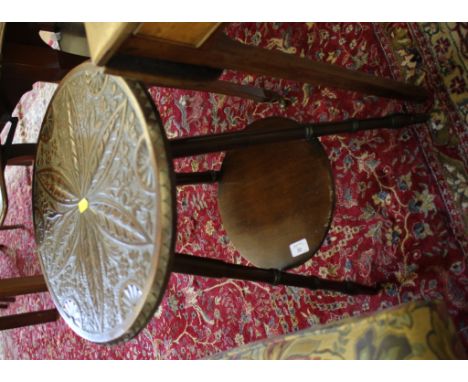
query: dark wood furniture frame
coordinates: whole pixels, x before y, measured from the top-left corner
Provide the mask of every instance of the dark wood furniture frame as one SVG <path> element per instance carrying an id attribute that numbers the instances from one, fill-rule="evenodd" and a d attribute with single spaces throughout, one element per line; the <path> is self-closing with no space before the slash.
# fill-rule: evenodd
<path id="1" fill-rule="evenodd" d="M 127 63 L 126 72 L 121 74 L 127 77 L 135 77 L 148 85 L 210 92 L 251 99 L 257 102 L 280 102 L 284 107 L 288 101 L 275 92 L 258 87 L 246 85 L 242 85 L 227 81 L 219 80 L 222 70 L 192 65 L 187 65 L 170 62 L 156 62 L 144 60 L 132 60 Z M 36 30 L 42 30 L 55 33 L 60 36 L 59 44 L 62 52 L 77 57 L 81 55 L 82 60 L 89 58 L 89 52 L 83 23 L 29 23 L 35 25 Z"/>
<path id="2" fill-rule="evenodd" d="M 157 85 L 161 80 L 172 79 L 174 87 L 185 87 L 180 83 L 186 80 L 193 83 L 199 82 L 200 90 L 213 91 L 250 98 L 249 92 L 236 87 L 229 83 L 225 84 L 217 79 L 224 69 L 234 70 L 308 83 L 340 88 L 385 97 L 416 101 L 425 101 L 429 96 L 428 92 L 421 87 L 375 76 L 335 65 L 315 61 L 292 54 L 287 54 L 277 50 L 270 50 L 240 43 L 229 38 L 224 33 L 222 23 L 85 23 L 91 57 L 94 63 L 100 66 L 104 66 L 107 73 L 120 75 L 127 78 Z M 229 91 L 219 91 L 225 85 L 234 87 Z M 220 88 L 210 90 L 213 83 Z"/>
<path id="3" fill-rule="evenodd" d="M 430 116 L 426 114 L 396 114 L 390 116 L 365 120 L 350 120 L 339 122 L 312 124 L 299 124 L 293 128 L 260 129 L 247 129 L 236 132 L 169 140 L 170 150 L 174 158 L 228 150 L 254 145 L 291 140 L 309 139 L 326 135 L 357 132 L 358 131 L 385 128 L 395 129 L 414 124 L 425 123 Z M 352 295 L 361 294 L 375 294 L 379 292 L 381 285 L 366 286 L 354 282 L 325 280 L 314 276 L 308 276 L 289 273 L 274 269 L 263 269 L 226 263 L 221 261 L 177 253 L 174 260 L 172 272 L 219 278 L 224 277 L 269 283 L 275 285 L 284 285 L 307 288 L 312 290 L 321 289 L 335 291 Z M 175 185 L 183 185 L 193 183 L 208 183 L 222 180 L 222 173 L 213 171 L 197 173 L 175 173 Z"/>
<path id="4" fill-rule="evenodd" d="M 59 82 L 69 70 L 84 61 L 86 58 L 51 49 L 39 38 L 40 23 L 6 23 L 2 26 L 3 38 L 0 42 L 1 55 L 0 76 L 0 113 L 2 117 L 2 123 L 7 122 L 10 118 L 13 110 L 23 94 L 32 89 L 32 85 L 37 81 L 52 82 Z"/>

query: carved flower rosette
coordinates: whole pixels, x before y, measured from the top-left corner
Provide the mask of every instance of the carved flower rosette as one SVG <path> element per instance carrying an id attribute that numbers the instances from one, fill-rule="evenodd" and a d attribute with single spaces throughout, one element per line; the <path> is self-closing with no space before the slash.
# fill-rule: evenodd
<path id="1" fill-rule="evenodd" d="M 46 113 L 40 135 L 34 173 L 34 220 L 39 254 L 44 274 L 54 301 L 62 316 L 76 333 L 94 342 L 113 342 L 127 339 L 135 335 L 151 317 L 161 299 L 168 276 L 167 270 L 173 243 L 173 189 L 169 174 L 171 170 L 165 151 L 165 138 L 160 119 L 145 90 L 139 85 L 114 76 L 105 75 L 102 71 L 87 62 L 70 72 L 59 85 Z"/>

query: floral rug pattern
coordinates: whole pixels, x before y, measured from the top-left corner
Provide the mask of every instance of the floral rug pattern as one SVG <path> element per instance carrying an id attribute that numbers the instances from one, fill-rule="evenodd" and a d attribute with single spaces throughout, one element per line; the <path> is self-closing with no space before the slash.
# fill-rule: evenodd
<path id="1" fill-rule="evenodd" d="M 445 300 L 463 343 L 468 346 L 468 272 L 467 268 L 468 196 L 467 178 L 468 110 L 466 24 L 410 23 L 238 23 L 227 26 L 227 35 L 245 43 L 282 51 L 382 76 L 420 84 L 430 90 L 434 98 L 422 106 L 341 90 L 283 80 L 226 71 L 222 78 L 238 83 L 252 84 L 279 92 L 292 102 L 285 109 L 276 104 L 264 104 L 227 96 L 173 89 L 151 88 L 150 92 L 158 108 L 170 138 L 243 129 L 255 119 L 276 115 L 293 118 L 301 122 L 337 121 L 349 118 L 367 118 L 408 111 L 431 111 L 431 123 L 397 131 L 381 130 L 321 138 L 332 165 L 337 199 L 333 223 L 323 246 L 313 258 L 293 271 L 340 280 L 352 280 L 363 283 L 385 282 L 385 290 L 376 296 L 345 296 L 337 293 L 270 286 L 264 284 L 224 279 L 220 280 L 172 274 L 164 299 L 153 320 L 135 339 L 123 344 L 111 346 L 95 345 L 79 338 L 60 320 L 54 323 L 0 332 L 0 357 L 12 359 L 198 359 L 249 342 L 380 309 L 411 300 Z M 216 201 L 217 185 L 184 186 L 178 189 L 178 223 L 177 250 L 185 253 L 222 259 L 230 262 L 247 264 L 233 246 L 223 228 Z M 40 268 L 36 258 L 31 215 L 31 168 L 8 168 L 6 178 L 11 203 L 5 224 L 23 223 L 27 229 L 0 232 L 0 276 L 5 277 L 39 274 Z M 21 120 L 17 136 L 18 142 L 34 141 L 55 85 L 36 84 L 33 91 L 24 96 L 16 111 Z M 19 297 L 2 315 L 54 307 L 47 293 Z M 220 168 L 222 153 L 177 160 L 176 169 L 180 171 L 199 171 Z"/>

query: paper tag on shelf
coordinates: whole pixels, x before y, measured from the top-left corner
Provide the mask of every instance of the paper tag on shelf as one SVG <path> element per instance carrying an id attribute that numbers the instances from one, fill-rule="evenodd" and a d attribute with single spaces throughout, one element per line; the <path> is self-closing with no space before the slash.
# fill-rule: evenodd
<path id="1" fill-rule="evenodd" d="M 300 240 L 295 242 L 289 245 L 290 250 L 292 257 L 296 257 L 301 255 L 309 251 L 309 247 L 306 239 L 302 239 Z"/>

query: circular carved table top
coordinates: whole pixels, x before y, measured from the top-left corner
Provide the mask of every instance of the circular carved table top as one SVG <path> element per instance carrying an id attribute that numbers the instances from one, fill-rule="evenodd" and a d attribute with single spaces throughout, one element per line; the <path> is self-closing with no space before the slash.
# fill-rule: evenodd
<path id="1" fill-rule="evenodd" d="M 102 70 L 89 63 L 85 63 L 74 69 L 62 80 L 46 112 L 39 139 L 34 173 L 33 198 L 34 222 L 39 255 L 43 272 L 53 299 L 62 317 L 77 334 L 93 342 L 110 343 L 129 339 L 145 326 L 154 313 L 163 295 L 169 275 L 174 243 L 175 203 L 171 158 L 167 156 L 167 143 L 160 118 L 149 95 L 141 85 L 121 78 L 104 74 Z"/>

